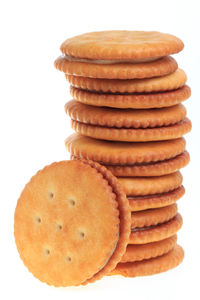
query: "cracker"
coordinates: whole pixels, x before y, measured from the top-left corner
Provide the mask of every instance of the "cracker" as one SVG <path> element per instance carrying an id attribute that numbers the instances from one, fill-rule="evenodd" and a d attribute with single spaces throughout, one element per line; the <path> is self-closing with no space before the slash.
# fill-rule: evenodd
<path id="1" fill-rule="evenodd" d="M 129 277 L 146 276 L 157 274 L 163 272 L 165 272 L 178 266 L 182 261 L 184 257 L 184 252 L 181 246 L 177 245 L 175 245 L 175 247 L 169 252 L 161 256 L 153 258 L 135 262 L 119 263 L 116 268 L 112 271 L 110 275 L 121 275 L 125 277 Z"/>
<path id="2" fill-rule="evenodd" d="M 173 173 L 161 176 L 149 177 L 119 177 L 118 179 L 124 190 L 127 196 L 131 196 L 150 195 L 154 194 L 165 193 L 171 191 L 179 187 L 182 183 L 183 178 L 182 177 L 181 173 L 178 171 Z"/>
<path id="3" fill-rule="evenodd" d="M 117 109 L 102 107 L 97 107 L 83 104 L 74 100 L 68 101 L 65 106 L 65 110 L 66 112 L 72 120 L 87 124 L 107 127 L 124 128 L 151 128 L 171 125 L 179 122 L 186 117 L 186 111 L 185 107 L 181 104 L 165 108 L 155 109 Z"/>
<path id="4" fill-rule="evenodd" d="M 184 46 L 183 42 L 175 36 L 169 34 L 152 31 L 119 31 L 107 31 L 93 32 L 87 33 L 70 38 L 63 42 L 60 48 L 62 53 L 74 57 L 92 59 L 99 59 L 112 60 L 116 59 L 125 60 L 129 59 L 140 60 L 150 58 L 156 58 L 166 56 L 171 54 L 176 53 L 182 50 Z"/>
<path id="5" fill-rule="evenodd" d="M 72 75 L 86 77 L 98 78 L 113 79 L 127 79 L 144 78 L 148 78 L 162 76 L 169 74 L 175 71 L 178 67 L 177 62 L 171 57 L 167 56 L 151 62 L 139 63 L 133 63 L 129 62 L 123 63 L 124 62 L 119 63 L 115 62 L 108 63 L 107 61 L 103 61 L 100 63 L 97 61 L 94 62 L 90 60 L 80 61 L 73 57 L 73 60 L 66 56 L 61 56 L 56 59 L 54 64 L 57 69 L 67 74 Z"/>
<path id="6" fill-rule="evenodd" d="M 152 209 L 148 209 L 143 211 L 132 212 L 131 217 L 131 228 L 139 228 L 148 226 L 152 226 L 166 222 L 173 218 L 176 215 L 177 211 L 177 204 L 174 204 L 164 207 Z"/>
<path id="7" fill-rule="evenodd" d="M 184 118 L 183 120 L 175 124 L 167 126 L 151 128 L 138 129 L 126 128 L 113 128 L 91 125 L 90 125 L 71 120 L 71 126 L 76 132 L 85 136 L 91 137 L 97 139 L 108 140 L 112 141 L 133 142 L 140 142 L 157 141 L 175 139 L 181 137 L 190 131 L 192 127 L 191 121 L 187 118 Z"/>
<path id="8" fill-rule="evenodd" d="M 185 147 L 185 139 L 181 138 L 173 140 L 165 141 L 152 142 L 140 143 L 110 142 L 101 140 L 96 140 L 91 138 L 76 134 L 72 134 L 67 138 L 65 143 L 67 148 L 71 155 L 82 158 L 86 159 L 90 159 L 104 164 L 128 165 L 137 163 L 163 161 L 161 160 L 169 159 L 178 155 L 184 151 Z"/>
<path id="9" fill-rule="evenodd" d="M 187 80 L 187 77 L 185 73 L 182 69 L 177 69 L 176 71 L 170 74 L 164 76 L 152 78 L 140 79 L 129 79 L 125 80 L 115 79 L 100 79 L 85 77 L 71 75 L 65 74 L 67 81 L 74 87 L 86 90 L 107 93 L 122 93 L 120 94 L 129 93 L 147 93 L 174 90 L 183 87 Z"/>
<path id="10" fill-rule="evenodd" d="M 85 104 L 96 106 L 101 106 L 117 108 L 121 108 L 125 109 L 130 108 L 136 109 L 153 108 L 169 107 L 177 104 L 188 99 L 191 95 L 191 90 L 189 86 L 185 85 L 183 87 L 172 91 L 152 93 L 148 94 L 121 94 L 97 93 L 76 88 L 72 86 L 70 88 L 70 92 L 73 98 L 78 101 Z"/>
<path id="11" fill-rule="evenodd" d="M 129 241 L 129 244 L 145 244 L 147 243 L 159 241 L 167 238 L 172 236 L 178 232 L 182 226 L 183 222 L 181 215 L 177 212 L 176 216 L 167 222 L 154 226 L 140 228 L 132 230 Z"/>
<path id="12" fill-rule="evenodd" d="M 102 166 L 97 163 L 92 161 L 88 161 L 84 160 L 83 162 L 87 165 L 88 164 L 102 174 L 104 179 L 107 181 L 112 188 L 112 191 L 115 193 L 118 204 L 119 215 L 120 223 L 119 229 L 118 240 L 114 251 L 109 259 L 103 268 L 97 273 L 83 283 L 82 284 L 92 283 L 93 282 L 100 279 L 110 271 L 115 268 L 116 264 L 120 261 L 122 257 L 125 252 L 127 245 L 129 241 L 131 224 L 131 217 L 128 200 L 125 195 L 116 177 L 112 175 L 112 173 Z M 105 218 L 103 217 L 102 221 Z"/>
<path id="13" fill-rule="evenodd" d="M 106 167 L 116 176 L 121 177 L 125 177 L 156 176 L 160 176 L 172 173 L 184 167 L 189 163 L 190 159 L 189 153 L 186 151 L 174 157 L 167 160 L 151 163 L 146 164 L 126 165 L 122 166 L 118 165 L 106 165 Z"/>
<path id="14" fill-rule="evenodd" d="M 182 185 L 179 187 L 171 191 L 166 193 L 150 195 L 142 196 L 128 197 L 130 209 L 132 211 L 142 211 L 148 209 L 163 207 L 170 205 L 174 203 L 180 199 L 185 193 L 185 189 Z"/>
<path id="15" fill-rule="evenodd" d="M 59 286 L 79 285 L 80 284 L 105 268 L 111 258 L 116 250 L 117 245 L 120 241 L 119 232 L 119 226 L 121 227 L 119 220 L 118 199 L 124 195 L 120 192 L 119 185 L 114 189 L 114 180 L 112 185 L 110 180 L 105 178 L 102 166 L 96 168 L 90 162 L 86 163 L 78 161 L 63 161 L 58 163 L 54 163 L 40 171 L 35 175 L 25 187 L 19 199 L 15 212 L 15 237 L 17 248 L 24 263 L 33 274 L 34 276 L 50 285 Z"/>
<path id="16" fill-rule="evenodd" d="M 177 241 L 177 235 L 173 235 L 173 236 L 163 240 L 155 242 L 145 244 L 137 245 L 131 244 L 133 245 L 128 245 L 125 253 L 121 260 L 121 263 L 139 261 L 163 255 L 173 249 Z"/>

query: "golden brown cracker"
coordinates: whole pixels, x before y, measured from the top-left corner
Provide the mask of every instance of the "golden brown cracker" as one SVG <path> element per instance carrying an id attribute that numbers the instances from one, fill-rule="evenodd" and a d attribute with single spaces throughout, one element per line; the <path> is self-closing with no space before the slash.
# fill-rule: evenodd
<path id="1" fill-rule="evenodd" d="M 56 59 L 54 64 L 57 69 L 67 74 L 72 75 L 86 77 L 98 78 L 113 79 L 127 79 L 144 78 L 148 78 L 157 77 L 169 74 L 175 71 L 178 67 L 177 62 L 172 57 L 168 56 L 158 59 L 154 61 L 137 63 L 125 62 L 111 62 L 105 61 L 97 62 L 99 61 L 86 60 L 82 61 L 75 58 L 71 59 L 70 57 L 65 56 L 61 56 Z"/>
<path id="2" fill-rule="evenodd" d="M 181 104 L 176 105 L 169 107 L 157 109 L 117 109 L 105 107 L 98 107 L 84 104 L 74 100 L 68 101 L 65 106 L 65 110 L 66 112 L 72 120 L 80 122 L 86 124 L 94 125 L 106 127 L 125 128 L 150 128 L 166 126 L 174 124 L 179 122 L 186 117 L 186 111 L 185 107 Z"/>
<path id="3" fill-rule="evenodd" d="M 85 159 L 89 159 L 105 164 L 128 165 L 138 163 L 144 163 L 160 161 L 174 157 L 178 155 L 184 151 L 185 147 L 185 139 L 181 138 L 173 140 L 165 141 L 138 143 L 113 142 L 93 139 L 91 138 L 76 134 L 72 134 L 67 138 L 65 143 L 67 148 L 71 155 Z"/>
<path id="4" fill-rule="evenodd" d="M 125 128 L 114 128 L 98 126 L 94 125 L 90 125 L 71 120 L 71 126 L 76 132 L 85 136 L 91 137 L 97 139 L 107 140 L 111 141 L 134 142 L 140 142 L 157 141 L 175 139 L 181 137 L 190 131 L 192 127 L 191 121 L 187 118 L 184 118 L 183 120 L 175 124 L 167 126 L 160 127 L 139 129 Z"/>
<path id="5" fill-rule="evenodd" d="M 175 246 L 172 250 L 165 254 L 161 256 L 144 260 L 140 261 L 134 262 L 119 263 L 116 268 L 112 271 L 110 275 L 121 275 L 125 277 L 129 277 L 146 276 L 153 275 L 158 273 L 165 272 L 178 266 L 182 261 L 184 257 L 184 252 L 181 246 L 177 245 L 175 245 Z"/>
<path id="6" fill-rule="evenodd" d="M 183 42 L 175 36 L 169 34 L 153 31 L 126 31 L 116 30 L 114 31 L 105 31 L 93 32 L 87 33 L 73 37 L 68 39 L 63 42 L 60 48 L 62 53 L 70 56 L 79 58 L 112 60 L 116 59 L 125 60 L 129 59 L 140 60 L 149 58 L 151 59 L 165 56 L 176 53 L 182 50 L 184 46 Z"/>
<path id="7" fill-rule="evenodd" d="M 132 211 L 142 211 L 148 209 L 163 207 L 170 205 L 174 203 L 178 200 L 184 195 L 185 191 L 184 187 L 182 185 L 176 189 L 172 190 L 172 191 L 160 194 L 149 195 L 143 196 L 128 197 L 130 209 Z"/>
<path id="8" fill-rule="evenodd" d="M 174 90 L 183 87 L 187 81 L 187 77 L 185 73 L 182 69 L 177 69 L 176 71 L 170 74 L 164 76 L 152 78 L 140 79 L 129 79 L 125 80 L 115 79 L 101 79 L 85 77 L 71 75 L 65 74 L 67 81 L 74 87 L 86 90 L 107 93 L 122 93 L 120 94 L 129 93 L 148 93 Z"/>
<path id="9" fill-rule="evenodd" d="M 114 195 L 115 193 L 118 206 L 120 223 L 119 226 L 118 240 L 113 253 L 103 268 L 98 272 L 90 278 L 83 283 L 83 285 L 93 282 L 100 279 L 105 275 L 111 270 L 115 268 L 116 264 L 120 261 L 126 249 L 126 247 L 129 241 L 131 224 L 131 217 L 128 200 L 121 187 L 116 177 L 109 171 L 104 167 L 95 162 L 83 160 L 86 165 L 89 164 L 89 166 L 93 168 L 99 172 L 112 188 Z"/>
<path id="10" fill-rule="evenodd" d="M 130 235 L 129 244 L 145 244 L 147 243 L 159 241 L 167 238 L 172 236 L 178 232 L 182 226 L 183 222 L 181 215 L 177 212 L 176 216 L 167 222 L 154 226 L 147 227 L 135 229 L 132 230 Z"/>
<path id="11" fill-rule="evenodd" d="M 189 153 L 185 150 L 184 152 L 174 157 L 167 160 L 155 162 L 153 163 L 144 164 L 126 165 L 106 165 L 106 166 L 115 176 L 122 177 L 138 177 L 145 176 L 143 177 L 152 176 L 160 176 L 172 173 L 184 167 L 189 163 L 190 159 Z"/>
<path id="12" fill-rule="evenodd" d="M 123 94 L 97 93 L 93 92 L 84 90 L 70 86 L 70 92 L 73 98 L 78 101 L 85 104 L 101 107 L 103 106 L 107 107 L 127 109 L 130 108 L 134 109 L 155 108 L 159 108 L 172 106 L 182 102 L 188 99 L 191 95 L 191 90 L 189 86 L 185 85 L 178 89 L 170 91 L 161 92 L 146 94 L 145 93 L 141 94 Z"/>
<path id="13" fill-rule="evenodd" d="M 173 173 L 161 176 L 149 177 L 118 177 L 118 179 L 124 190 L 127 196 L 132 196 L 149 195 L 154 194 L 165 193 L 173 190 L 179 187 L 182 183 L 183 178 L 182 177 L 181 173 L 178 171 Z"/>
<path id="14" fill-rule="evenodd" d="M 164 207 L 157 208 L 144 210 L 142 211 L 132 212 L 131 217 L 131 228 L 139 228 L 148 226 L 152 226 L 166 222 L 173 218 L 176 215 L 177 211 L 177 204 L 174 204 Z"/>
<path id="15" fill-rule="evenodd" d="M 177 235 L 173 235 L 173 236 L 163 240 L 155 242 L 145 244 L 137 245 L 131 244 L 133 245 L 128 245 L 125 253 L 121 260 L 121 263 L 130 262 L 140 261 L 142 260 L 160 256 L 168 252 L 173 249 L 177 241 Z"/>
<path id="16" fill-rule="evenodd" d="M 90 166 L 90 163 L 85 163 L 78 161 L 63 161 L 61 162 L 52 164 L 39 171 L 30 181 L 25 187 L 19 199 L 15 212 L 15 238 L 18 250 L 24 263 L 34 275 L 34 276 L 50 285 L 59 286 L 79 285 L 80 284 L 100 271 L 107 263 L 115 250 L 119 237 L 119 212 L 117 199 L 121 197 L 113 189 L 110 183 L 99 170 L 103 167 L 101 165 L 98 170 Z M 104 220 L 102 224 L 101 212 Z"/>

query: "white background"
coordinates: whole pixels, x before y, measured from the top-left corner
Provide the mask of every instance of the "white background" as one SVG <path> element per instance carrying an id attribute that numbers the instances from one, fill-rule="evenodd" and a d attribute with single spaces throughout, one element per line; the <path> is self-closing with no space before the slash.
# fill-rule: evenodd
<path id="1" fill-rule="evenodd" d="M 1 188 L 0 192 L 1 198 L 0 220 L 1 224 L 0 245 L 0 286 L 0 299 L 70 299 L 99 299 L 103 298 L 120 299 L 172 299 L 189 298 L 193 294 L 193 299 L 200 299 L 199 275 L 200 263 L 199 221 L 200 201 L 199 191 L 200 183 L 200 145 L 199 141 L 200 119 L 200 82 L 199 78 L 200 66 L 199 55 L 200 51 L 199 32 L 200 22 L 198 0 L 148 1 L 120 1 L 114 0 L 84 1 L 48 1 L 40 0 L 28 1 L 1 1 L 0 14 L 0 77 L 0 131 L 1 154 L 0 159 Z M 171 33 L 181 38 L 185 43 L 184 51 L 175 56 L 179 64 L 186 72 L 188 76 L 188 83 L 192 88 L 192 96 L 186 103 L 188 115 L 193 120 L 193 130 L 187 137 L 187 148 L 191 155 L 191 163 L 183 172 L 185 185 L 187 193 L 179 202 L 179 209 L 184 218 L 184 225 L 179 234 L 179 243 L 185 248 L 185 256 L 184 263 L 179 267 L 166 273 L 144 278 L 127 279 L 122 277 L 109 277 L 86 287 L 70 288 L 54 288 L 41 283 L 28 272 L 19 258 L 14 242 L 13 231 L 13 216 L 16 203 L 21 191 L 26 183 L 37 170 L 50 163 L 68 158 L 64 145 L 64 140 L 71 132 L 69 119 L 64 114 L 64 103 L 70 99 L 68 87 L 63 74 L 54 69 L 53 62 L 60 53 L 59 46 L 66 38 L 86 32 L 112 29 L 145 30 L 156 30 Z"/>

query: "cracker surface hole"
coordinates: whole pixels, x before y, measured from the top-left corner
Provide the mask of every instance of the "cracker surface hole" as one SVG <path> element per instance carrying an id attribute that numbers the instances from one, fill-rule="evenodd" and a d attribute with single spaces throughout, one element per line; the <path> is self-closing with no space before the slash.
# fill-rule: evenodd
<path id="1" fill-rule="evenodd" d="M 79 231 L 79 236 L 81 239 L 85 238 L 85 233 L 83 231 Z"/>
<path id="2" fill-rule="evenodd" d="M 46 256 L 50 255 L 50 250 L 49 249 L 45 249 L 44 253 L 45 253 Z"/>
<path id="3" fill-rule="evenodd" d="M 71 263 L 72 259 L 70 256 L 67 256 L 66 259 L 67 263 Z"/>
<path id="4" fill-rule="evenodd" d="M 53 192 L 49 192 L 49 198 L 51 201 L 54 197 L 54 193 Z"/>
<path id="5" fill-rule="evenodd" d="M 70 206 L 73 207 L 76 205 L 76 201 L 73 199 L 69 199 L 68 201 Z"/>
<path id="6" fill-rule="evenodd" d="M 61 224 L 57 224 L 57 228 L 58 230 L 62 230 L 62 225 Z"/>
<path id="7" fill-rule="evenodd" d="M 42 220 L 41 219 L 40 217 L 36 217 L 35 221 L 36 219 L 36 223 L 40 224 Z"/>

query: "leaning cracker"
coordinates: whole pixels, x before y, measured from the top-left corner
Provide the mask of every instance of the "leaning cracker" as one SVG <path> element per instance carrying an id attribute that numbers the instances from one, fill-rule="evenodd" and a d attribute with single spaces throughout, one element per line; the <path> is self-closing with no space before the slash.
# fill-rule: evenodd
<path id="1" fill-rule="evenodd" d="M 64 161 L 57 163 L 53 163 L 37 173 L 25 187 L 19 199 L 15 213 L 15 238 L 18 250 L 24 263 L 35 276 L 42 281 L 50 285 L 59 286 L 79 285 L 80 284 L 104 268 L 116 249 L 119 239 L 119 213 L 117 200 L 124 196 L 118 187 L 114 190 L 111 181 L 107 180 L 104 175 L 104 169 L 100 166 L 96 164 L 97 167 L 92 167 L 90 162 L 85 163 L 78 161 Z M 102 214 L 104 221 L 102 227 L 101 215 Z M 124 220 L 128 223 L 128 215 Z"/>
<path id="2" fill-rule="evenodd" d="M 186 111 L 185 107 L 181 104 L 169 107 L 157 109 L 122 109 L 116 109 L 105 107 L 97 107 L 89 105 L 84 104 L 74 100 L 68 101 L 65 106 L 65 110 L 66 112 L 72 120 L 86 124 L 101 126 L 105 127 L 126 128 L 151 128 L 171 125 L 179 122 L 183 120 L 186 116 Z"/>
<path id="3" fill-rule="evenodd" d="M 185 139 L 181 138 L 173 140 L 165 141 L 152 142 L 140 143 L 110 142 L 101 140 L 96 140 L 91 138 L 76 134 L 72 134 L 67 138 L 65 143 L 67 148 L 71 155 L 82 158 L 86 159 L 90 159 L 104 164 L 109 164 L 126 165 L 146 162 L 144 163 L 160 161 L 174 157 L 178 155 L 184 151 L 185 147 Z"/>
<path id="4" fill-rule="evenodd" d="M 130 196 L 128 197 L 130 209 L 132 212 L 135 211 L 142 211 L 148 209 L 163 207 L 170 205 L 174 203 L 178 200 L 184 195 L 185 191 L 184 187 L 182 185 L 179 187 L 169 192 L 160 194 L 141 196 L 132 197 Z"/>
<path id="5" fill-rule="evenodd" d="M 177 172 L 161 176 L 149 177 L 119 177 L 118 179 L 123 188 L 123 189 L 127 196 L 131 196 L 150 195 L 154 194 L 165 193 L 171 191 L 179 187 L 182 183 L 183 178 L 181 174 L 178 170 Z"/>
<path id="6" fill-rule="evenodd" d="M 126 128 L 113 128 L 91 125 L 90 125 L 71 120 L 71 126 L 76 132 L 85 136 L 91 137 L 97 139 L 108 140 L 112 141 L 133 142 L 140 142 L 157 141 L 175 139 L 181 137 L 190 131 L 192 127 L 191 121 L 187 117 L 181 121 L 175 124 L 167 126 L 151 128 L 138 129 Z"/>
<path id="7" fill-rule="evenodd" d="M 116 79 L 125 79 L 146 78 L 157 77 L 169 74 L 175 71 L 178 67 L 177 63 L 171 56 L 164 57 L 154 61 L 142 63 L 138 63 L 110 61 L 96 61 L 86 60 L 82 61 L 77 59 L 66 56 L 61 56 L 56 59 L 54 64 L 57 69 L 67 74 L 72 75 L 78 76 L 95 78 Z"/>
<path id="8" fill-rule="evenodd" d="M 121 187 L 116 177 L 109 171 L 104 167 L 95 162 L 91 161 L 83 160 L 83 163 L 93 168 L 99 172 L 112 188 L 113 192 L 116 196 L 118 204 L 119 216 L 120 221 L 119 228 L 118 240 L 113 253 L 103 268 L 98 272 L 90 278 L 85 281 L 82 285 L 93 282 L 100 279 L 105 275 L 115 268 L 116 264 L 121 260 L 121 258 L 125 252 L 127 245 L 129 241 L 131 224 L 131 217 L 128 200 Z"/>
<path id="9" fill-rule="evenodd" d="M 171 250 L 171 251 L 161 256 L 153 258 L 140 261 L 134 262 L 119 263 L 116 268 L 112 271 L 110 275 L 121 275 L 125 277 L 131 277 L 144 276 L 153 275 L 158 273 L 165 272 L 178 266 L 182 261 L 184 257 L 184 252 L 181 246 L 177 245 Z"/>
<path id="10" fill-rule="evenodd" d="M 182 226 L 183 222 L 181 215 L 178 212 L 175 217 L 168 221 L 168 222 L 154 226 L 147 227 L 135 229 L 132 230 L 129 241 L 129 244 L 145 244 L 147 243 L 159 241 L 167 238 L 172 236 L 178 232 Z"/>
<path id="11" fill-rule="evenodd" d="M 106 166 L 115 176 L 122 177 L 138 177 L 145 176 L 143 177 L 152 176 L 160 176 L 172 173 L 184 167 L 189 163 L 190 159 L 189 153 L 186 151 L 174 157 L 167 160 L 151 163 L 146 164 L 126 165 L 122 166 L 118 165 L 106 165 Z"/>
<path id="12" fill-rule="evenodd" d="M 78 101 L 85 104 L 102 107 L 103 106 L 107 107 L 120 108 L 126 109 L 129 108 L 139 109 L 150 108 L 156 108 L 167 107 L 175 105 L 179 103 L 188 99 L 191 95 L 191 90 L 189 86 L 185 85 L 178 89 L 171 91 L 160 92 L 147 94 L 121 94 L 97 93 L 89 91 L 84 90 L 70 86 L 70 92 L 73 98 Z"/>
<path id="13" fill-rule="evenodd" d="M 79 58 L 112 60 L 116 59 L 123 60 L 143 60 L 154 59 L 176 53 L 182 50 L 184 46 L 183 42 L 175 36 L 169 34 L 153 31 L 124 31 L 117 30 L 113 31 L 104 31 L 87 33 L 70 38 L 63 42 L 60 48 L 62 53 L 74 57 Z"/>
<path id="14" fill-rule="evenodd" d="M 163 240 L 155 242 L 145 244 L 137 245 L 131 244 L 133 245 L 128 245 L 125 253 L 121 260 L 121 263 L 128 262 L 140 261 L 142 260 L 160 256 L 168 252 L 173 249 L 177 241 L 177 234 L 173 235 L 173 236 Z"/>
<path id="15" fill-rule="evenodd" d="M 176 71 L 170 74 L 164 76 L 147 79 L 129 79 L 125 80 L 115 79 L 100 79 L 85 77 L 76 76 L 72 75 L 65 74 L 67 81 L 74 87 L 86 90 L 100 92 L 119 93 L 123 94 L 124 93 L 147 93 L 174 90 L 183 87 L 187 80 L 187 77 L 185 73 L 182 69 L 177 69 Z"/>
<path id="16" fill-rule="evenodd" d="M 131 228 L 139 228 L 148 226 L 152 226 L 166 222 L 173 218 L 176 215 L 177 211 L 177 204 L 174 204 L 164 207 L 152 209 L 148 209 L 143 211 L 132 212 L 131 217 Z"/>

